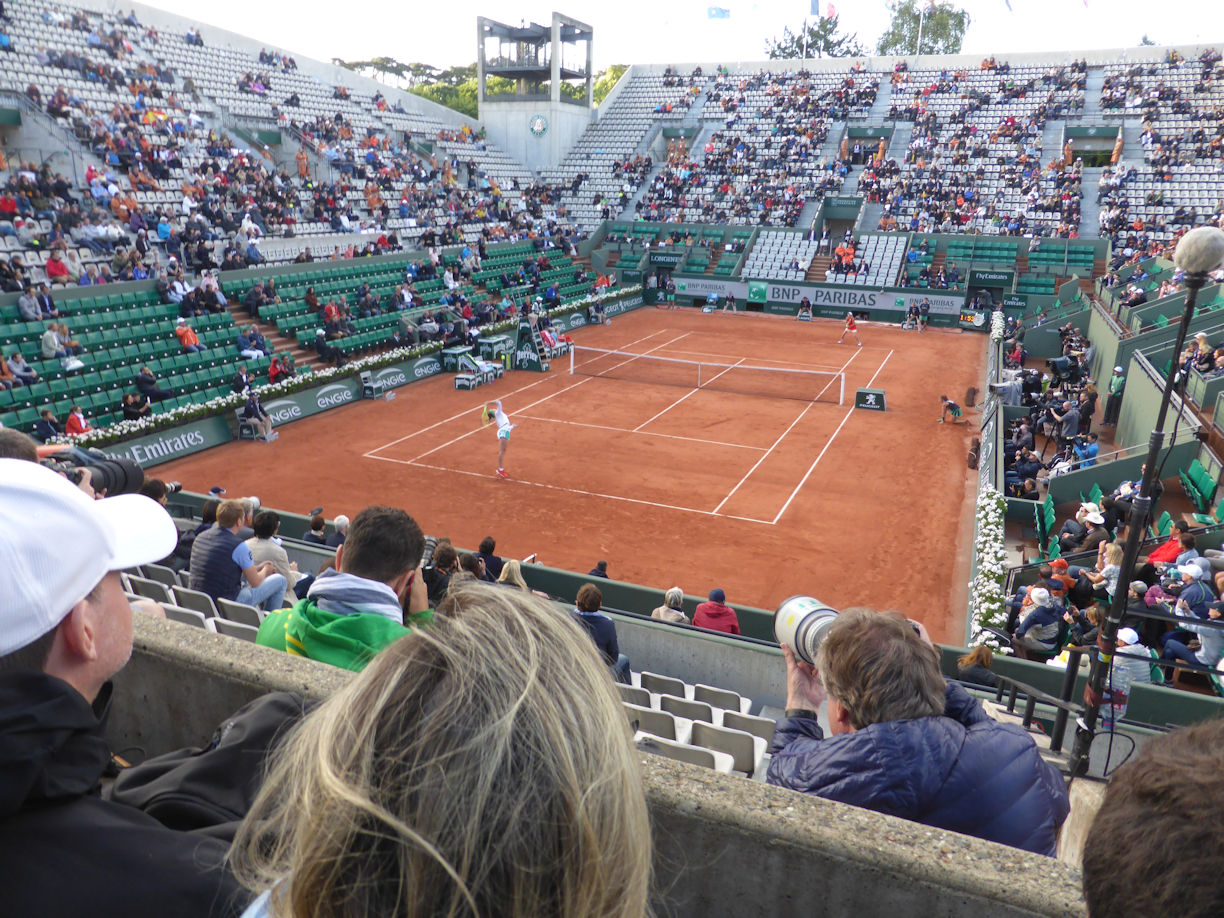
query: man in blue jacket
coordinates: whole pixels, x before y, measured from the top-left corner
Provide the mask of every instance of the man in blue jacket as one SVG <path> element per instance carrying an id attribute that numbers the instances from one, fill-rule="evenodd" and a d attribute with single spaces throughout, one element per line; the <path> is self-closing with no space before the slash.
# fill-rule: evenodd
<path id="1" fill-rule="evenodd" d="M 786 717 L 776 726 L 767 780 L 772 784 L 1054 857 L 1057 831 L 1070 809 L 1062 775 L 1041 758 L 1033 741 L 1020 727 L 997 723 L 959 686 L 946 683 L 940 673 L 938 652 L 901 617 L 853 609 L 839 615 L 821 644 L 816 667 L 798 660 L 785 644 L 788 690 Z M 815 713 L 827 697 L 831 737 L 825 738 Z"/>

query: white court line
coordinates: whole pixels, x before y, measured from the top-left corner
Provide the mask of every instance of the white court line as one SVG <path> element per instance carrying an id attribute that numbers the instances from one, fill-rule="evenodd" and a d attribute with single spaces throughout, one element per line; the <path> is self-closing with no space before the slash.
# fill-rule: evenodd
<path id="1" fill-rule="evenodd" d="M 473 410 L 469 408 L 466 410 L 409 434 L 375 448 L 363 454 L 363 458 L 377 458 L 375 454 L 428 431 L 463 417 Z M 555 377 L 546 374 L 533 382 L 520 387 L 503 396 L 504 399 L 534 387 Z M 667 330 L 659 330 L 629 343 L 623 346 L 628 347 L 646 340 L 651 337 L 665 332 Z"/>
<path id="2" fill-rule="evenodd" d="M 631 433 L 636 432 L 642 435 L 673 439 L 689 442 L 756 451 L 764 451 L 765 448 L 741 444 L 675 435 L 621 428 L 554 418 L 525 415 L 520 412 L 516 412 L 514 417 L 520 417 L 530 420 L 576 426 L 620 433 Z"/>
<path id="3" fill-rule="evenodd" d="M 800 414 L 776 440 L 726 496 L 715 509 L 713 513 L 718 514 L 722 508 L 791 431 L 806 414 L 813 403 L 808 403 Z"/>
<path id="4" fill-rule="evenodd" d="M 638 426 L 633 429 L 633 432 L 641 432 L 642 428 L 646 426 L 686 400 L 698 391 L 701 387 L 699 379 L 699 387 L 693 389 Z M 708 382 L 711 382 L 741 363 L 747 358 L 741 358 L 735 364 L 728 366 L 711 378 Z"/>
<path id="5" fill-rule="evenodd" d="M 597 377 L 584 377 L 584 378 L 525 406 L 512 412 L 512 416 L 518 415 L 525 411 L 587 382 L 591 379 Z M 477 427 L 462 434 L 446 442 L 415 457 L 412 461 L 417 461 L 438 451 L 480 432 L 483 428 Z M 644 356 L 650 353 L 650 350 L 657 350 L 675 341 L 687 336 L 688 333 L 685 334 L 656 346 L 656 347 L 633 357 Z M 616 365 L 619 366 L 631 362 L 632 358 Z M 462 414 L 457 417 L 462 417 Z"/>
<path id="6" fill-rule="evenodd" d="M 795 498 L 844 426 L 856 409 L 852 405 L 832 435 L 826 443 L 805 474 L 773 520 L 773 524 L 776 524 Z M 891 350 L 867 384 L 868 388 L 872 384 L 895 351 Z"/>
<path id="7" fill-rule="evenodd" d="M 648 506 L 660 509 L 666 509 L 708 516 L 717 516 L 766 525 L 774 525 L 770 521 L 752 518 L 722 514 L 715 514 L 710 511 L 662 503 L 641 499 L 566 487 L 550 483 L 529 481 L 521 479 L 511 479 L 515 483 L 569 493 Z M 413 460 L 404 460 L 378 456 L 370 456 L 371 459 L 413 466 L 455 474 L 462 474 L 485 479 L 493 478 L 493 476 L 477 472 L 417 462 Z"/>

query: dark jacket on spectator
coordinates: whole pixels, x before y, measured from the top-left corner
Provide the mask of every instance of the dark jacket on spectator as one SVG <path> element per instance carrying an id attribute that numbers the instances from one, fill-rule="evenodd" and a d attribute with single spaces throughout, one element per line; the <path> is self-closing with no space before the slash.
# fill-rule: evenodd
<path id="1" fill-rule="evenodd" d="M 615 626 L 611 618 L 600 612 L 581 612 L 574 609 L 573 614 L 578 623 L 588 631 L 607 664 L 613 665 L 617 663 L 620 651 Z"/>
<path id="2" fill-rule="evenodd" d="M 97 790 L 110 758 L 104 730 L 112 687 L 105 686 L 92 707 L 66 683 L 41 673 L 0 673 L 0 863 L 5 913 L 15 915 L 158 916 L 237 916 L 250 898 L 222 866 L 229 844 L 205 836 L 169 829 L 139 810 L 103 799 Z"/>
<path id="3" fill-rule="evenodd" d="M 1042 760 L 1034 741 L 1018 726 L 996 723 L 962 687 L 948 684 L 943 716 L 877 723 L 848 734 L 825 737 L 816 719 L 784 717 L 776 726 L 767 778 L 768 783 L 1054 857 L 1057 831 L 1070 810 L 1063 776 Z"/>

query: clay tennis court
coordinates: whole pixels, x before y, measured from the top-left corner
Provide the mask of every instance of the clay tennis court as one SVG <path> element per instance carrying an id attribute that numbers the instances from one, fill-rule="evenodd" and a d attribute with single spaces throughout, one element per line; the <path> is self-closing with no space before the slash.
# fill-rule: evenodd
<path id="1" fill-rule="evenodd" d="M 427 531 L 469 548 L 492 533 L 502 555 L 522 557 L 537 551 L 542 564 L 584 572 L 606 558 L 612 577 L 663 589 L 676 584 L 697 595 L 722 586 L 730 602 L 771 608 L 791 593 L 810 593 L 837 607 L 896 608 L 925 622 L 936 639 L 962 639 L 975 474 L 964 463 L 978 414 L 968 410 L 965 425 L 938 425 L 940 393 L 957 400 L 983 377 L 984 340 L 977 334 L 932 329 L 924 334 L 860 322 L 861 349 L 849 338 L 837 345 L 841 322 L 643 309 L 576 333 L 578 367 L 610 376 L 571 375 L 569 357 L 556 359 L 547 375 L 517 371 L 477 391 L 454 391 L 449 374 L 396 390 L 394 400 L 368 401 L 285 425 L 276 443 L 237 442 L 156 468 L 157 474 L 199 492 L 220 484 L 232 495 L 257 494 L 266 506 L 302 513 L 322 503 L 328 518 L 379 502 L 405 507 Z M 506 457 L 509 482 L 496 478 L 496 428 L 481 424 L 481 406 L 499 397 L 515 425 Z M 887 390 L 888 412 L 854 410 L 854 389 L 867 386 Z M 837 403 L 837 374 L 845 374 L 845 403 Z"/>

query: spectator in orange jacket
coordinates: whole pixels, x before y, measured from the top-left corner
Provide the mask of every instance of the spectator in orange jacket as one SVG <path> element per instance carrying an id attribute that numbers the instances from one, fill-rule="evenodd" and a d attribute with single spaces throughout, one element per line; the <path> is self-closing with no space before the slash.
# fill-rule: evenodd
<path id="1" fill-rule="evenodd" d="M 191 353 L 197 353 L 207 349 L 200 341 L 193 328 L 188 324 L 184 318 L 180 317 L 176 322 L 175 334 L 184 350 Z"/>

